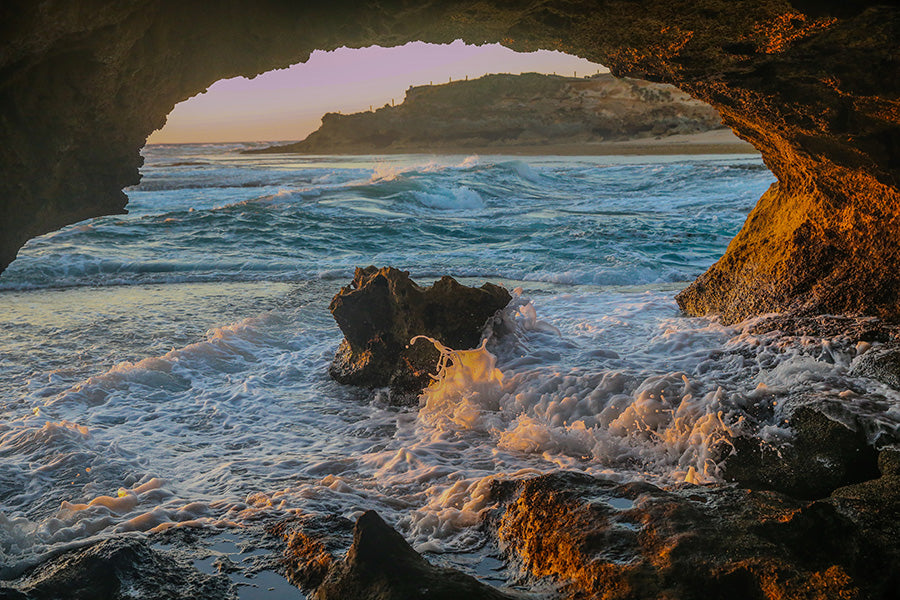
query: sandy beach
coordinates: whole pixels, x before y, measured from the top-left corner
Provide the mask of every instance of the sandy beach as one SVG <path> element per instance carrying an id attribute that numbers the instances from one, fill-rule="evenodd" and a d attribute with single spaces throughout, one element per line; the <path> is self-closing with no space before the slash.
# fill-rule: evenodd
<path id="1" fill-rule="evenodd" d="M 757 150 L 750 144 L 736 137 L 730 129 L 720 129 L 701 133 L 642 138 L 624 141 L 598 142 L 585 142 L 566 144 L 506 145 L 473 146 L 469 145 L 458 146 L 442 145 L 434 147 L 418 146 L 394 146 L 379 150 L 377 154 L 435 154 L 440 155 L 461 154 L 534 156 L 543 155 L 584 156 L 619 155 L 668 155 L 691 154 L 758 154 Z M 371 155 L 372 151 L 345 151 L 340 154 L 355 155 Z"/>

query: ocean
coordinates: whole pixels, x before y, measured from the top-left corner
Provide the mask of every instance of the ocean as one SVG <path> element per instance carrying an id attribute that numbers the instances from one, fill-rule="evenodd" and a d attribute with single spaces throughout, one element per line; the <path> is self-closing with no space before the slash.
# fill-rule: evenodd
<path id="1" fill-rule="evenodd" d="M 720 447 L 729 434 L 749 433 L 778 440 L 789 437 L 776 409 L 761 430 L 748 432 L 747 406 L 799 391 L 839 402 L 853 389 L 868 388 L 884 428 L 900 424 L 899 398 L 875 383 L 851 378 L 846 372 L 858 349 L 815 338 L 796 343 L 680 313 L 673 296 L 720 257 L 773 177 L 757 156 L 582 157 L 241 155 L 242 144 L 149 145 L 141 184 L 128 189 L 128 213 L 85 221 L 30 241 L 0 280 L 0 578 L 9 578 L 62 549 L 125 532 L 152 532 L 192 525 L 227 532 L 251 522 L 293 514 L 335 514 L 351 518 L 374 508 L 418 549 L 474 572 L 464 558 L 485 546 L 478 515 L 490 505 L 490 482 L 568 469 L 624 481 L 640 479 L 664 486 L 720 482 Z M 489 281 L 506 286 L 515 298 L 502 317 L 512 333 L 492 337 L 473 361 L 496 366 L 443 378 L 422 394 L 419 407 L 391 407 L 384 393 L 342 386 L 329 379 L 327 368 L 342 336 L 327 308 L 332 296 L 352 279 L 354 267 L 371 265 L 405 269 L 422 285 L 448 274 L 471 286 Z"/>

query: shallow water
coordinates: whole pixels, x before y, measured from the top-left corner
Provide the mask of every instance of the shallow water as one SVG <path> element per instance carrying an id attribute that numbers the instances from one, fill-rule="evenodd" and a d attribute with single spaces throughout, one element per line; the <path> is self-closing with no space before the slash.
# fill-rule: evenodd
<path id="1" fill-rule="evenodd" d="M 846 375 L 853 358 L 866 349 L 831 340 L 780 338 L 681 315 L 672 297 L 719 257 L 772 177 L 756 157 L 346 157 L 242 156 L 233 145 L 149 146 L 142 184 L 128 191 L 130 214 L 89 220 L 30 242 L 0 280 L 0 576 L 11 577 L 49 552 L 123 531 L 157 531 L 183 525 L 239 525 L 293 512 L 335 513 L 352 518 L 374 507 L 420 550 L 436 553 L 477 549 L 484 542 L 476 526 L 492 480 L 568 468 L 624 480 L 639 478 L 665 485 L 715 483 L 725 433 L 751 432 L 746 411 L 766 406 L 763 437 L 791 436 L 780 424 L 784 398 L 802 396 L 869 416 L 872 433 L 899 428 L 900 397 L 875 383 Z M 422 283 L 448 273 L 471 285 L 493 280 L 517 292 L 503 319 L 508 335 L 492 337 L 421 397 L 419 410 L 389 407 L 383 394 L 343 387 L 328 379 L 327 368 L 341 335 L 327 309 L 331 296 L 352 277 L 353 267 L 369 264 L 406 268 Z"/>

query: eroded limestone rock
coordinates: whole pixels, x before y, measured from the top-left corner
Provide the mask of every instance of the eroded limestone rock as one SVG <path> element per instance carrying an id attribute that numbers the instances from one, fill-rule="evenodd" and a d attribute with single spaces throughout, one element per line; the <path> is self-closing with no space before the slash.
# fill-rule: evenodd
<path id="1" fill-rule="evenodd" d="M 883 512 L 881 502 L 858 498 L 851 510 L 833 500 L 805 502 L 776 493 L 720 487 L 687 487 L 668 492 L 645 483 L 621 484 L 580 474 L 561 472 L 521 482 L 496 484 L 493 493 L 504 504 L 492 517 L 502 549 L 530 576 L 558 580 L 566 598 L 634 599 L 639 598 L 704 598 L 763 599 L 888 598 L 895 592 L 900 556 L 893 537 L 898 529 L 892 512 Z"/>
<path id="2" fill-rule="evenodd" d="M 433 566 L 414 550 L 399 533 L 386 524 L 375 511 L 367 511 L 352 526 L 352 543 L 348 542 L 348 521 L 338 517 L 309 517 L 296 521 L 285 521 L 272 528 L 270 532 L 281 536 L 288 544 L 284 554 L 287 573 L 293 582 L 319 600 L 365 599 L 370 600 L 413 600 L 418 598 L 432 600 L 510 600 L 510 596 L 454 569 Z"/>
<path id="3" fill-rule="evenodd" d="M 850 371 L 851 375 L 871 378 L 884 384 L 896 390 L 900 390 L 900 343 L 892 343 L 870 350 L 855 360 Z"/>
<path id="4" fill-rule="evenodd" d="M 345 337 L 337 351 L 329 372 L 334 379 L 341 383 L 371 388 L 388 386 L 398 395 L 416 395 L 430 382 L 437 369 L 439 353 L 427 339 L 409 343 L 416 336 L 428 336 L 453 349 L 469 349 L 478 345 L 485 326 L 492 316 L 510 302 L 511 296 L 504 288 L 487 282 L 480 288 L 466 287 L 447 275 L 428 288 L 422 288 L 410 279 L 408 272 L 389 267 L 379 269 L 372 267 L 357 268 L 352 284 L 343 288 L 332 300 L 330 309 Z"/>

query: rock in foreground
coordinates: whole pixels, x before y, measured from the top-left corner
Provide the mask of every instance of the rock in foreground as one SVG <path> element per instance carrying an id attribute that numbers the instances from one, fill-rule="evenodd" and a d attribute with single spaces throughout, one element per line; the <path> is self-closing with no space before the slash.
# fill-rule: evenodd
<path id="1" fill-rule="evenodd" d="M 510 294 L 502 287 L 488 283 L 479 288 L 466 287 L 447 275 L 429 287 L 423 289 L 410 279 L 408 272 L 389 267 L 379 269 L 371 267 L 357 268 L 351 285 L 343 288 L 332 300 L 330 309 L 345 337 L 338 350 L 329 371 L 332 377 L 340 383 L 370 388 L 389 386 L 396 394 L 417 394 L 427 386 L 436 369 L 440 353 L 424 339 L 410 345 L 411 338 L 419 335 L 428 336 L 453 349 L 467 349 L 477 346 L 487 321 L 511 300 Z"/>
<path id="2" fill-rule="evenodd" d="M 525 481 L 497 483 L 491 494 L 505 506 L 496 510 L 493 520 L 502 549 L 526 573 L 559 581 L 564 598 L 642 599 L 647 598 L 726 598 L 747 600 L 896 598 L 900 557 L 897 550 L 896 477 L 887 472 L 872 482 L 844 488 L 826 501 L 803 502 L 775 492 L 693 486 L 666 491 L 646 483 L 621 484 L 577 473 L 559 472 Z"/>
<path id="3" fill-rule="evenodd" d="M 198 600 L 224 600 L 238 597 L 226 576 L 218 575 L 206 575 L 192 566 L 186 565 L 166 552 L 154 549 L 146 538 L 121 536 L 104 540 L 83 548 L 72 550 L 55 559 L 48 560 L 14 583 L 15 587 L 7 588 L 0 584 L 0 599 L 60 600 L 79 600 L 151 598 L 162 600 L 190 598 Z"/>
<path id="4" fill-rule="evenodd" d="M 363 598 L 371 600 L 410 600 L 418 598 L 433 600 L 509 600 L 509 596 L 456 570 L 433 566 L 422 557 L 395 531 L 384 522 L 375 511 L 367 511 L 358 519 L 354 532 L 354 539 L 345 559 L 331 568 L 325 580 L 316 590 L 315 597 L 320 600 Z"/>

